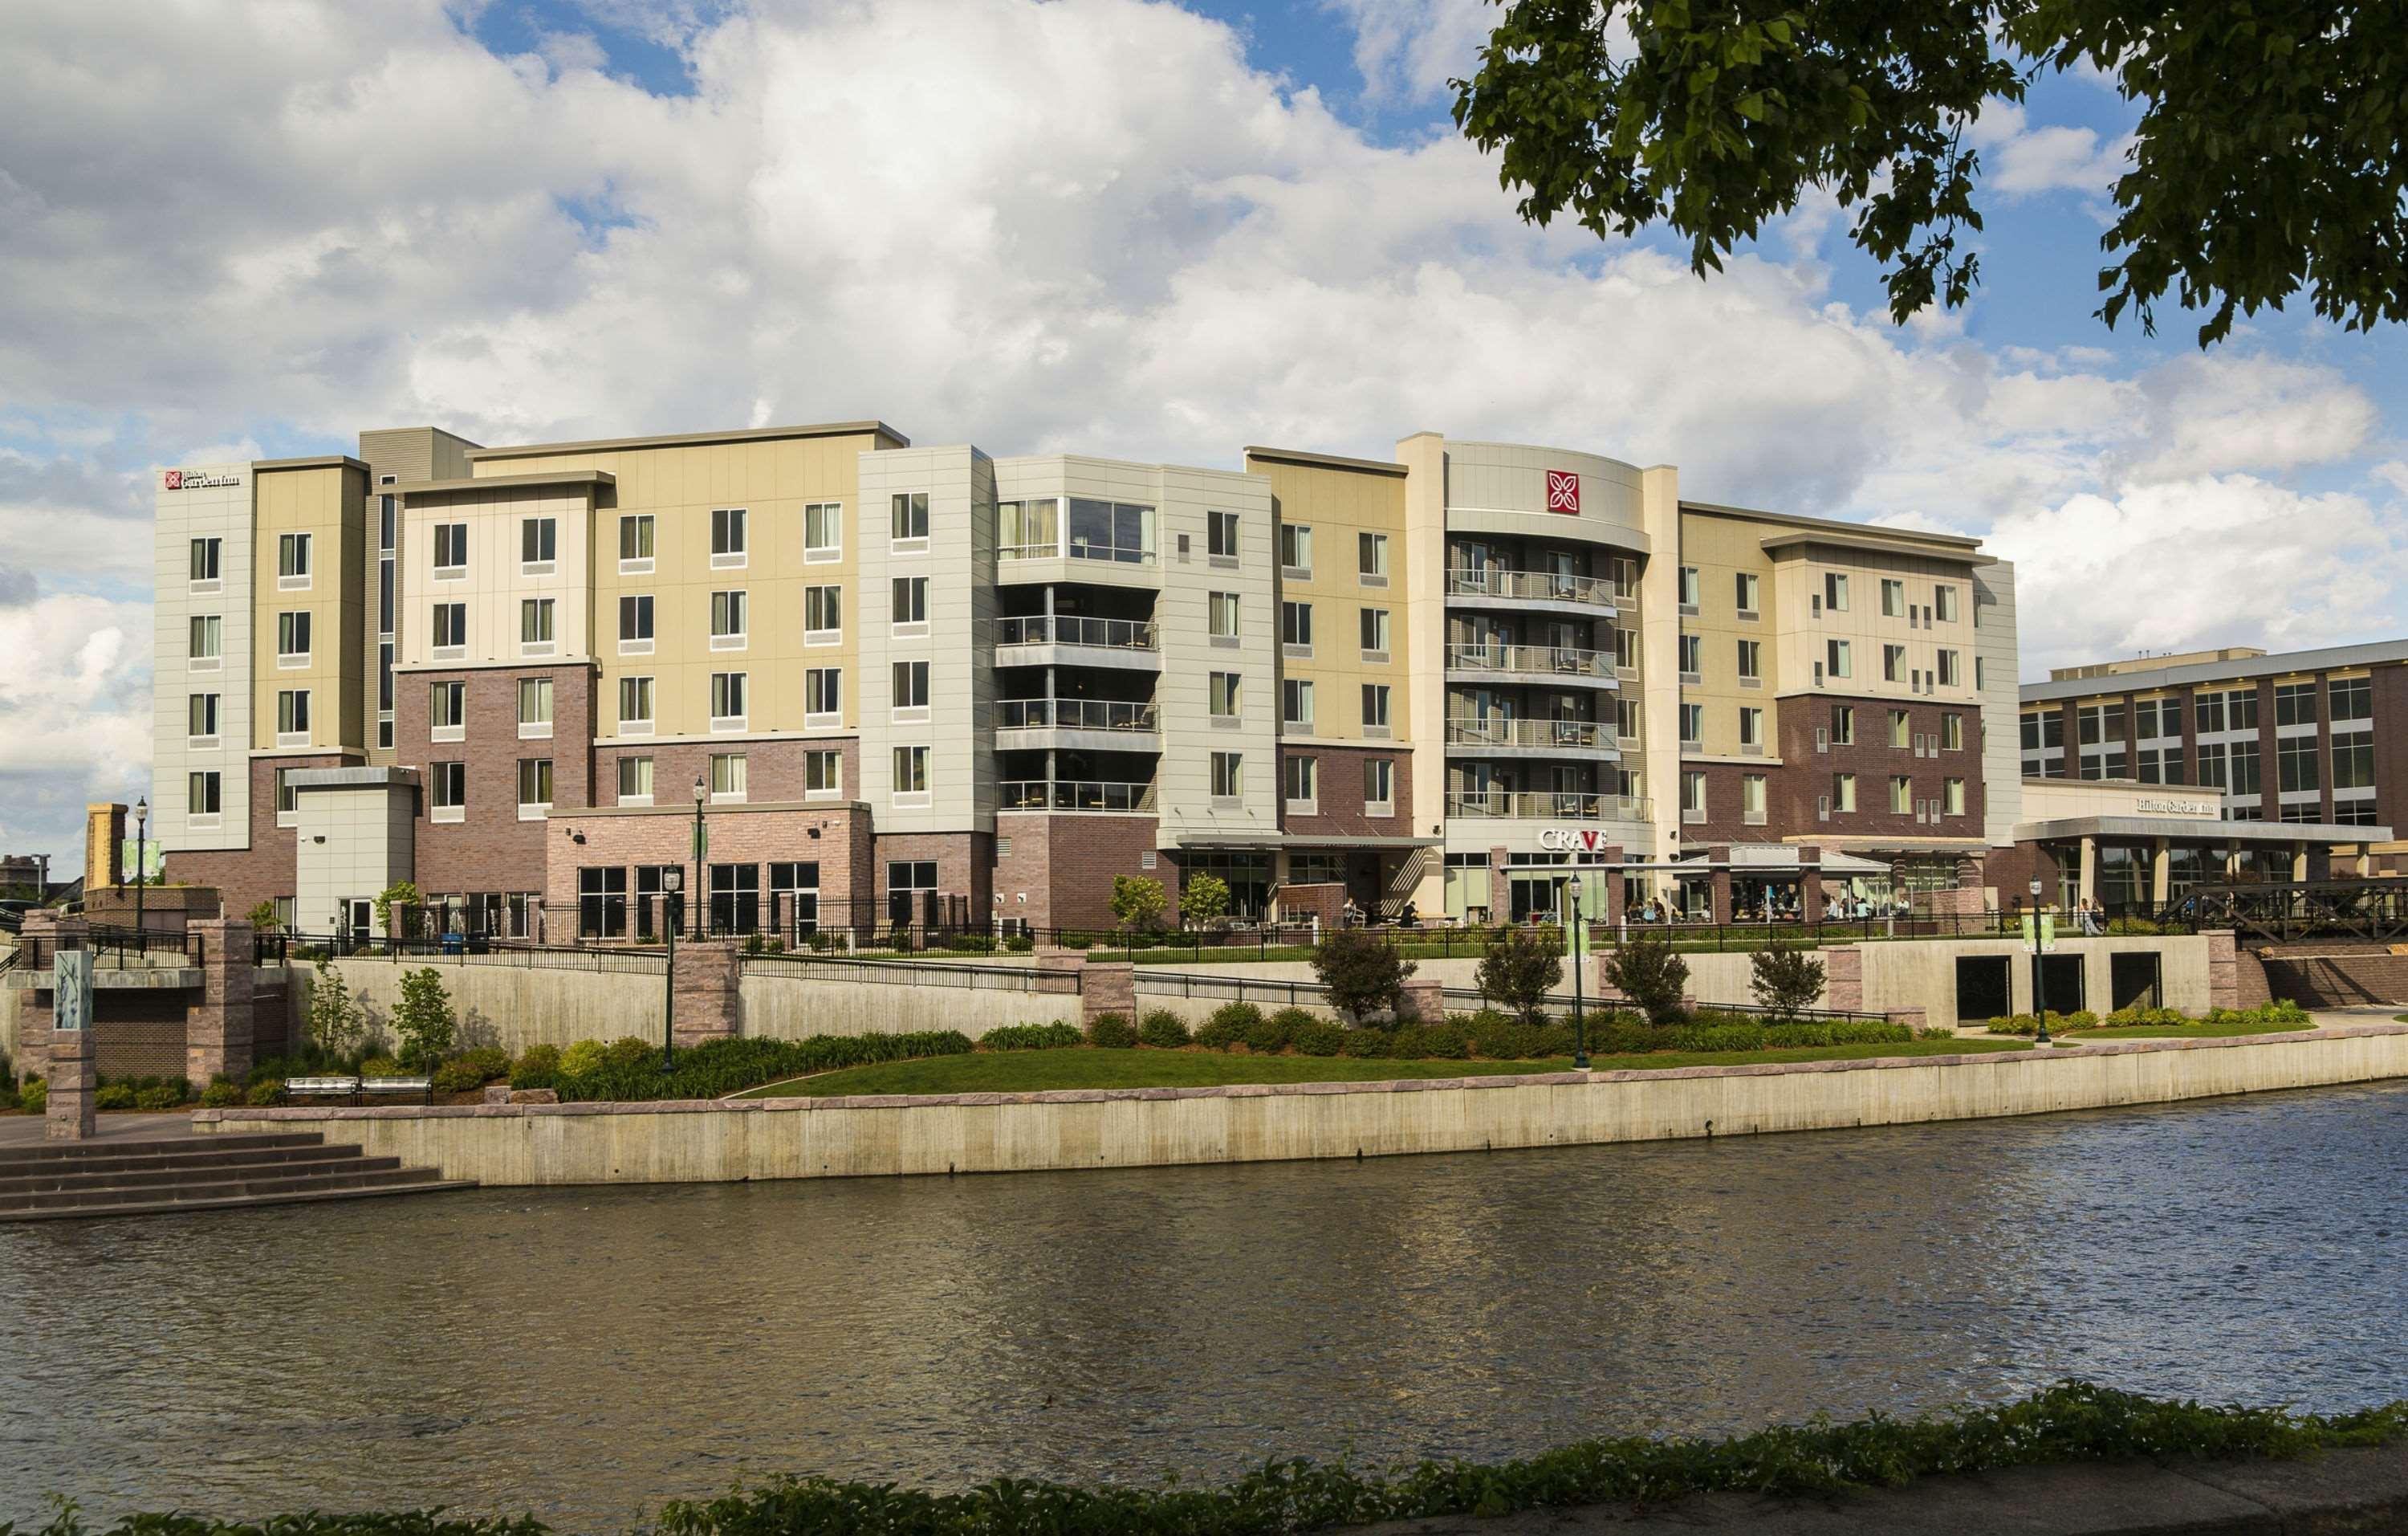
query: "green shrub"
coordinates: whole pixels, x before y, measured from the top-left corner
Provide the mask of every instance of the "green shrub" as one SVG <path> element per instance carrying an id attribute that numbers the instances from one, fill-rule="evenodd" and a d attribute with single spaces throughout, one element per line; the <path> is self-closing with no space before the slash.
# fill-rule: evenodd
<path id="1" fill-rule="evenodd" d="M 1247 1031 L 1244 1041 L 1250 1052 L 1262 1055 L 1275 1055 L 1283 1052 L 1294 1041 L 1298 1028 L 1314 1021 L 1314 1015 L 1301 1008 L 1288 1006 L 1258 1019 Z"/>
<path id="2" fill-rule="evenodd" d="M 816 1036 L 795 1040 L 747 1037 L 719 1039 L 676 1052 L 673 1069 L 664 1073 L 656 1055 L 636 1063 L 612 1063 L 595 1046 L 594 1069 L 584 1073 L 568 1074 L 565 1052 L 563 1071 L 553 1084 L 564 1101 L 634 1101 L 718 1098 L 752 1086 L 853 1066 L 972 1053 L 973 1041 L 956 1030 L 853 1036 Z"/>
<path id="3" fill-rule="evenodd" d="M 1328 1019 L 1312 1018 L 1296 1029 L 1292 1042 L 1298 1052 L 1308 1056 L 1326 1057 L 1338 1055 L 1347 1041 L 1348 1030 Z"/>
<path id="4" fill-rule="evenodd" d="M 981 1049 L 992 1052 L 1008 1052 L 1068 1048 L 1085 1044 L 1086 1035 L 1079 1026 L 1064 1022 L 1000 1026 L 986 1032 L 978 1042 Z"/>
<path id="5" fill-rule="evenodd" d="M 1209 1049 L 1226 1051 L 1247 1039 L 1254 1028 L 1263 1021 L 1264 1016 L 1259 1009 L 1242 1001 L 1228 1003 L 1214 1011 L 1206 1023 L 1195 1031 L 1195 1042 Z"/>
<path id="6" fill-rule="evenodd" d="M 400 997 L 392 1012 L 393 1028 L 400 1042 L 398 1059 L 413 1072 L 428 1071 L 450 1054 L 457 1032 L 457 1018 L 439 971 L 430 966 L 404 971 L 399 980 Z"/>
<path id="7" fill-rule="evenodd" d="M 1117 1012 L 1104 1012 L 1088 1022 L 1085 1032 L 1088 1042 L 1097 1048 L 1110 1049 L 1133 1049 L 1138 1043 L 1138 1032 L 1125 1016 Z"/>
<path id="8" fill-rule="evenodd" d="M 1663 935 L 1638 935 L 1608 955 L 1602 969 L 1606 980 L 1647 1016 L 1650 1022 L 1660 1026 L 1675 1022 L 1682 1017 L 1684 989 L 1690 975 L 1685 961 L 1673 952 L 1670 943 Z"/>
<path id="9" fill-rule="evenodd" d="M 1544 999 L 1563 980 L 1563 943 L 1555 929 L 1501 926 L 1491 939 L 1476 973 L 1476 983 L 1484 999 L 1528 1024 L 1539 1024 Z"/>
<path id="10" fill-rule="evenodd" d="M 1577 1032 L 1570 1017 L 1539 1023 L 1535 1027 L 1535 1054 L 1541 1057 L 1569 1056 L 1573 1055 L 1584 1032 L 1591 1051 L 1600 1050 L 1604 1027 L 1611 1024 L 1615 1015 L 1609 1012 L 1584 1013 L 1582 1029 Z"/>
<path id="11" fill-rule="evenodd" d="M 436 1091 L 449 1093 L 472 1091 L 481 1087 L 486 1080 L 486 1074 L 469 1062 L 456 1059 L 437 1066 L 430 1075 L 431 1085 Z"/>
<path id="12" fill-rule="evenodd" d="M 1542 1041 L 1546 1031 L 1541 1026 L 1526 1024 L 1496 1009 L 1484 1009 L 1457 1022 L 1469 1034 L 1474 1054 L 1495 1061 L 1532 1059 L 1548 1054 Z"/>
<path id="13" fill-rule="evenodd" d="M 219 1077 L 204 1089 L 200 1097 L 200 1104 L 206 1108 L 222 1108 L 237 1106 L 243 1102 L 246 1091 L 243 1087 L 223 1077 Z"/>
<path id="14" fill-rule="evenodd" d="M 1358 1026 L 1343 1030 L 1341 1055 L 1353 1058 L 1374 1059 L 1388 1056 L 1397 1042 L 1389 1031 L 1371 1026 Z"/>
<path id="15" fill-rule="evenodd" d="M 1140 1042 L 1147 1046 L 1164 1049 L 1174 1049 L 1183 1047 L 1190 1043 L 1191 1032 L 1182 1019 L 1168 1010 L 1155 1010 L 1148 1012 L 1140 1019 L 1139 1028 Z"/>
<path id="16" fill-rule="evenodd" d="M 561 1078 L 583 1078 L 599 1072 L 607 1063 L 606 1049 L 599 1041 L 581 1040 L 572 1043 L 560 1053 L 556 1072 Z"/>
<path id="17" fill-rule="evenodd" d="M 46 1080 L 37 1076 L 30 1076 L 19 1086 L 20 1106 L 29 1114 L 39 1115 L 46 1113 L 48 1089 Z"/>
<path id="18" fill-rule="evenodd" d="M 1462 1026 L 1449 1022 L 1433 1025 L 1408 1025 L 1394 1031 L 1393 1055 L 1398 1059 L 1462 1059 L 1470 1056 L 1469 1034 Z"/>
<path id="19" fill-rule="evenodd" d="M 2086 1009 L 2077 1011 L 2067 1016 L 2066 1026 L 2070 1029 L 2086 1029 L 2098 1027 L 2100 1024 L 2099 1016 L 2091 1011 Z"/>
<path id="20" fill-rule="evenodd" d="M 1006 939 L 1004 948 L 1012 953 L 1030 953 L 1034 947 L 1034 939 L 1027 935 L 1015 935 Z"/>
<path id="21" fill-rule="evenodd" d="M 1946 1026 L 1928 1025 L 1915 1029 L 1914 1034 L 1916 1039 L 1928 1041 L 1956 1039 L 1956 1031 Z"/>
<path id="22" fill-rule="evenodd" d="M 120 1082 L 101 1086 L 96 1089 L 93 1099 L 95 1109 L 101 1111 L 129 1110 L 136 1107 L 136 1091 L 133 1084 Z"/>
<path id="23" fill-rule="evenodd" d="M 244 1102 L 251 1106 L 265 1107 L 276 1105 L 281 1098 L 283 1083 L 280 1078 L 251 1083 L 245 1094 Z"/>
<path id="24" fill-rule="evenodd" d="M 529 1046 L 512 1065 L 509 1073 L 509 1084 L 514 1088 L 545 1088 L 554 1086 L 561 1070 L 562 1052 L 557 1046 L 546 1042 Z"/>
<path id="25" fill-rule="evenodd" d="M 1315 949 L 1312 963 L 1331 1006 L 1342 1015 L 1359 1021 L 1383 1012 L 1395 1018 L 1404 1013 L 1404 983 L 1415 972 L 1415 964 L 1404 960 L 1397 948 L 1367 930 L 1340 928 L 1326 932 Z"/>
<path id="26" fill-rule="evenodd" d="M 364 1060 L 359 1066 L 359 1075 L 365 1078 L 385 1079 L 415 1075 L 397 1060 L 390 1056 L 377 1055 Z"/>
<path id="27" fill-rule="evenodd" d="M 487 1046 L 469 1050 L 453 1058 L 454 1063 L 472 1068 L 480 1074 L 480 1083 L 506 1078 L 511 1070 L 512 1063 L 508 1054 L 497 1047 Z"/>
<path id="28" fill-rule="evenodd" d="M 1765 1026 L 1754 1024 L 1694 1023 L 1670 1029 L 1671 1048 L 1677 1051 L 1694 1053 L 1751 1051 L 1764 1049 L 1767 1043 Z"/>
<path id="29" fill-rule="evenodd" d="M 147 1111 L 163 1111 L 175 1109 L 185 1101 L 185 1092 L 172 1083 L 159 1083 L 137 1088 L 135 1092 L 135 1108 Z"/>
<path id="30" fill-rule="evenodd" d="M 609 1066 L 623 1068 L 656 1063 L 662 1049 L 661 1041 L 633 1036 L 624 1036 L 604 1047 L 605 1061 Z"/>

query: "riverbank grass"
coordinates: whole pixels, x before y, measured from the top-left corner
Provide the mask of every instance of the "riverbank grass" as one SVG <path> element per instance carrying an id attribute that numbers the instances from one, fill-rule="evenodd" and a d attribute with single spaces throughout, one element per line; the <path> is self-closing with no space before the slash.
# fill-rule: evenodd
<path id="1" fill-rule="evenodd" d="M 2308 1026 L 2291 1023 L 2244 1019 L 2177 1025 L 2104 1026 L 2093 1028 L 2068 1031 L 2061 1037 L 2076 1043 L 2129 1039 L 2222 1038 L 2296 1031 Z"/>
<path id="2" fill-rule="evenodd" d="M 1030 1092 L 1060 1089 L 1214 1086 L 1260 1084 L 1418 1080 L 1570 1071 L 1570 1057 L 1511 1061 L 1450 1059 L 1433 1060 L 1235 1055 L 1219 1052 L 1094 1048 L 941 1056 L 853 1068 L 756 1088 L 734 1097 L 749 1098 Z M 1590 1058 L 1595 1070 L 1645 1069 L 1964 1054 L 2029 1049 L 2028 1041 L 1956 1040 L 1714 1053 L 1657 1052 Z"/>

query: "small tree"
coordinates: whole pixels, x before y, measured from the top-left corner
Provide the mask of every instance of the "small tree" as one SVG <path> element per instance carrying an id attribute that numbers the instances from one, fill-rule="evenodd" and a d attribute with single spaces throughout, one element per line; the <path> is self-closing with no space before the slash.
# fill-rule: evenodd
<path id="1" fill-rule="evenodd" d="M 358 1044 L 365 1031 L 365 1015 L 328 957 L 322 955 L 315 961 L 310 997 L 304 1028 L 312 1046 L 325 1057 L 340 1059 L 350 1054 Z"/>
<path id="2" fill-rule="evenodd" d="M 1824 965 L 1802 948 L 1773 944 L 1753 954 L 1751 988 L 1758 1003 L 1776 1016 L 1793 1019 L 1799 1011 L 1813 1005 L 1822 993 L 1826 973 Z"/>
<path id="3" fill-rule="evenodd" d="M 1562 981 L 1562 939 L 1555 928 L 1529 928 L 1508 926 L 1498 928 L 1478 968 L 1475 981 L 1485 1001 L 1514 1014 L 1525 1024 L 1537 1024 L 1542 1015 L 1545 999 Z"/>
<path id="4" fill-rule="evenodd" d="M 1199 872 L 1187 877 L 1181 897 L 1182 919 L 1208 924 L 1226 916 L 1230 907 L 1231 894 L 1226 883 L 1215 874 Z"/>
<path id="5" fill-rule="evenodd" d="M 264 899 L 251 909 L 248 915 L 248 920 L 256 931 L 264 933 L 275 931 L 280 925 L 274 899 Z"/>
<path id="6" fill-rule="evenodd" d="M 400 980 L 400 998 L 392 1014 L 392 1025 L 400 1043 L 398 1055 L 403 1066 L 424 1071 L 439 1064 L 452 1047 L 458 1026 L 449 996 L 436 969 L 428 967 L 404 972 Z"/>
<path id="7" fill-rule="evenodd" d="M 1658 934 L 1633 939 L 1610 954 L 1603 966 L 1605 979 L 1645 1014 L 1651 1024 L 1660 1025 L 1678 1021 L 1683 1015 L 1683 994 L 1689 973 L 1685 961 L 1673 952 L 1670 940 Z"/>
<path id="8" fill-rule="evenodd" d="M 1313 965 L 1334 1008 L 1359 1022 L 1383 1010 L 1399 1018 L 1403 1011 L 1403 983 L 1417 968 L 1403 958 L 1395 947 L 1361 929 L 1333 929 L 1326 931 L 1315 950 Z"/>
<path id="9" fill-rule="evenodd" d="M 397 881 L 388 886 L 375 897 L 373 910 L 376 921 L 388 937 L 394 937 L 393 908 L 397 904 L 407 908 L 419 906 L 423 899 L 418 888 L 410 881 Z"/>
<path id="10" fill-rule="evenodd" d="M 1134 929 L 1156 924 L 1168 909 L 1168 901 L 1164 886 L 1159 880 L 1151 877 L 1115 875 L 1109 907 L 1123 929 Z"/>

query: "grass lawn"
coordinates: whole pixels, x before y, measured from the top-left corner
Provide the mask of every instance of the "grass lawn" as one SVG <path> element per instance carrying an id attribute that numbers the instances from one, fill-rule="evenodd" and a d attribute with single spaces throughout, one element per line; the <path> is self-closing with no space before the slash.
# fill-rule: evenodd
<path id="1" fill-rule="evenodd" d="M 2082 1042 L 2123 1039 L 2192 1038 L 2229 1037 L 2279 1032 L 2294 1032 L 2308 1026 L 2249 1021 L 2235 1023 L 2196 1023 L 2179 1026 L 2144 1025 L 2098 1027 L 2075 1031 L 2052 1031 L 2055 1037 Z"/>
<path id="2" fill-rule="evenodd" d="M 1034 1091 L 1049 1089 L 1223 1085 L 1240 1084 L 1363 1081 L 1520 1074 L 1570 1070 L 1570 1058 L 1513 1062 L 1253 1055 L 1200 1051 L 1070 1048 L 936 1057 L 853 1068 L 747 1091 L 742 1098 Z M 1730 1053 L 1659 1053 L 1591 1058 L 1596 1069 L 1655 1069 L 1974 1053 L 2030 1048 L 2028 1041 L 1956 1040 Z"/>

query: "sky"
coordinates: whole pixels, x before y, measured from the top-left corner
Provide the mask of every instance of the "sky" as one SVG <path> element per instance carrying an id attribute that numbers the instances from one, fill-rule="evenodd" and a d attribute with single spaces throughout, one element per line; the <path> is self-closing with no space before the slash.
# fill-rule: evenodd
<path id="1" fill-rule="evenodd" d="M 2065 76 L 1981 115 L 1984 284 L 1967 309 L 1896 326 L 1838 208 L 1812 198 L 1705 280 L 1662 233 L 1613 240 L 1521 223 L 1491 162 L 1453 134 L 1447 108 L 1495 10 L 1473 0 L 1309 0 L 1254 7 L 1173 0 L 158 0 L 136 10 L 82 0 L 9 0 L 0 16 L 0 851 L 76 854 L 83 803 L 149 790 L 152 467 L 355 450 L 361 429 L 436 423 L 491 443 L 880 417 L 922 443 L 973 441 L 997 454 L 1071 451 L 1232 468 L 1249 442 L 1376 456 L 1425 428 L 1677 465 L 1691 498 L 1978 534 L 2018 566 L 2024 668 L 2228 643 L 2286 649 L 2400 635 L 2399 547 L 2408 524 L 2408 386 L 2400 329 L 2349 335 L 2304 312 L 2262 313 L 2206 354 L 2177 310 L 2151 337 L 2095 321 L 2098 242 L 2133 110 L 2097 77 Z"/>

